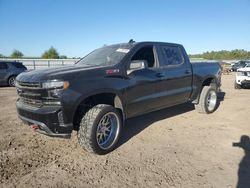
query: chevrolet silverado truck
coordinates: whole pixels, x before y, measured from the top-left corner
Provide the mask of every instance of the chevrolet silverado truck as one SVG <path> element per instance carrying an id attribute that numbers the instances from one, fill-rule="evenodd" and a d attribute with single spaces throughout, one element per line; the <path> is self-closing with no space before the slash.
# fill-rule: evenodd
<path id="1" fill-rule="evenodd" d="M 158 42 L 129 42 L 115 45 L 105 46 L 94 51 L 81 59 L 75 65 L 43 70 L 36 70 L 20 74 L 16 79 L 16 87 L 19 98 L 16 103 L 19 118 L 29 125 L 36 131 L 49 136 L 58 137 L 70 137 L 73 130 L 77 131 L 78 139 L 80 146 L 86 150 L 98 154 L 106 154 L 114 149 L 118 140 L 123 126 L 126 119 L 154 111 L 183 103 L 192 102 L 195 106 L 198 112 L 209 114 L 216 110 L 217 103 L 217 96 L 221 83 L 221 66 L 217 63 L 213 63 L 201 62 L 191 63 L 183 46 L 178 44 Z"/>

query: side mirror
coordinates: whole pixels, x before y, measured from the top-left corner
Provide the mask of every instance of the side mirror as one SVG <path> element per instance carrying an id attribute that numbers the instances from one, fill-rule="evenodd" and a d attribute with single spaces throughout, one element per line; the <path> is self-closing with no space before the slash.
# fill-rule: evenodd
<path id="1" fill-rule="evenodd" d="M 134 71 L 139 70 L 141 70 L 147 68 L 148 66 L 147 60 L 133 60 L 132 62 L 131 60 L 130 66 L 128 71 L 127 69 L 127 73 L 128 75 Z"/>

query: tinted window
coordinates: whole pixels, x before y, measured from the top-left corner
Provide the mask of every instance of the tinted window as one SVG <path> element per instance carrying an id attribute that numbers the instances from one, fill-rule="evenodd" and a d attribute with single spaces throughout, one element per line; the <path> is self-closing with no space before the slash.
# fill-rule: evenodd
<path id="1" fill-rule="evenodd" d="M 148 67 L 154 67 L 155 61 L 153 49 L 153 46 L 147 46 L 149 47 L 144 47 L 138 50 L 134 55 L 131 60 L 146 60 L 148 63 Z"/>
<path id="2" fill-rule="evenodd" d="M 0 69 L 7 69 L 8 67 L 8 65 L 6 63 L 0 62 Z"/>
<path id="3" fill-rule="evenodd" d="M 12 63 L 12 65 L 13 65 L 17 68 L 26 68 L 23 64 L 19 63 Z"/>
<path id="4" fill-rule="evenodd" d="M 241 66 L 242 65 L 244 65 L 248 62 L 244 61 L 240 61 Z"/>
<path id="5" fill-rule="evenodd" d="M 168 66 L 171 65 L 178 65 L 183 63 L 184 61 L 184 59 L 181 51 L 179 47 L 171 46 L 163 46 L 162 48 L 164 56 L 164 65 Z"/>

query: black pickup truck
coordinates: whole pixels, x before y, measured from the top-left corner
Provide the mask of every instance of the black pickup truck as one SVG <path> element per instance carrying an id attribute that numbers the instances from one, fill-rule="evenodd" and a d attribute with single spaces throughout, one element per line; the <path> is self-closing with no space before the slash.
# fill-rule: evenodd
<path id="1" fill-rule="evenodd" d="M 202 113 L 211 113 L 216 109 L 217 103 L 217 91 L 219 90 L 221 82 L 221 68 L 219 64 L 215 63 L 190 63 L 189 59 L 182 45 L 169 43 L 153 42 L 131 42 L 129 43 L 117 44 L 103 47 L 94 51 L 83 58 L 75 65 L 58 68 L 32 71 L 20 74 L 16 79 L 16 87 L 19 98 L 16 103 L 18 113 L 20 118 L 38 132 L 51 136 L 62 137 L 70 137 L 73 130 L 77 130 L 79 143 L 82 147 L 88 151 L 100 154 L 104 154 L 109 152 L 114 149 L 120 134 L 125 119 L 144 114 L 153 111 L 183 103 L 190 102 L 194 103 L 196 109 Z"/>

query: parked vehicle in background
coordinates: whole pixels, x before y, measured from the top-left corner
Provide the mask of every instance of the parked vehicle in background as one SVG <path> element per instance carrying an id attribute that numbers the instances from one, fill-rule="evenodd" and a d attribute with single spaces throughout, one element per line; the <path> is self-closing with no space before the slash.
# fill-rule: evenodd
<path id="1" fill-rule="evenodd" d="M 250 67 L 250 62 L 249 63 L 248 62 L 244 68 Z"/>
<path id="2" fill-rule="evenodd" d="M 235 89 L 246 88 L 250 88 L 250 65 L 249 67 L 241 68 L 237 70 L 235 82 Z"/>
<path id="3" fill-rule="evenodd" d="M 15 82 L 16 76 L 23 72 L 27 70 L 27 69 L 22 63 L 18 62 L 4 61 L 0 61 L 0 85 L 8 85 L 13 87 Z"/>
<path id="4" fill-rule="evenodd" d="M 213 63 L 199 62 L 191 63 L 183 46 L 178 44 L 155 42 L 138 42 L 140 43 L 128 42 L 130 43 L 118 44 L 104 47 L 94 51 L 79 61 L 76 65 L 52 69 L 32 71 L 18 75 L 16 83 L 17 91 L 19 98 L 16 104 L 18 113 L 20 118 L 38 132 L 51 136 L 62 137 L 70 137 L 73 130 L 78 130 L 78 142 L 85 150 L 99 154 L 104 154 L 113 150 L 117 142 L 124 123 L 126 119 L 168 107 L 188 102 L 192 102 L 198 112 L 208 114 L 214 112 L 217 106 L 217 93 L 221 84 L 221 67 L 218 63 L 212 62 Z"/>
<path id="5" fill-rule="evenodd" d="M 232 66 L 232 71 L 237 71 L 237 69 L 242 68 L 244 68 L 249 62 L 250 64 L 250 61 L 243 60 L 241 61 L 240 61 L 236 63 L 233 65 Z"/>

